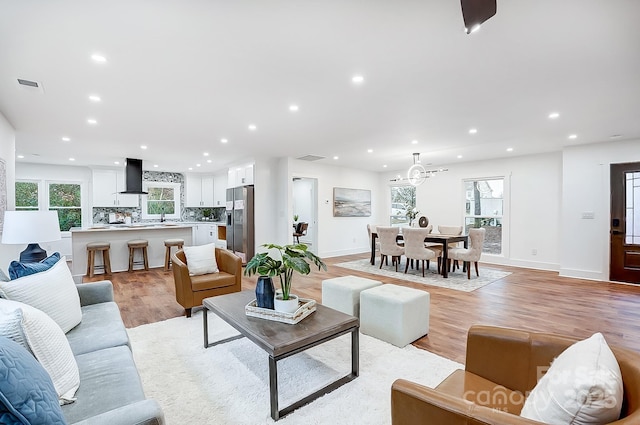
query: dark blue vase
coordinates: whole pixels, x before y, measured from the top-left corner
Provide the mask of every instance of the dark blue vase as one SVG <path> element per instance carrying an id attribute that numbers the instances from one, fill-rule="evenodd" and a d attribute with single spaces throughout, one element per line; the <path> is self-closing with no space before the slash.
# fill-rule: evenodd
<path id="1" fill-rule="evenodd" d="M 275 290 L 273 282 L 271 277 L 267 276 L 259 276 L 257 282 L 255 291 L 256 297 L 256 303 L 257 307 L 269 309 L 274 309 L 274 300 Z"/>

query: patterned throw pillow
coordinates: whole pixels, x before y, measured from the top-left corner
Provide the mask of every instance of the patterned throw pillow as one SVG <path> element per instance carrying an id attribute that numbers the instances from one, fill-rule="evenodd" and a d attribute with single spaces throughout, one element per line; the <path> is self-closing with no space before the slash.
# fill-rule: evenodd
<path id="1" fill-rule="evenodd" d="M 11 280 L 48 270 L 60 260 L 60 256 L 59 252 L 54 252 L 53 254 L 39 262 L 31 263 L 24 263 L 16 261 L 11 262 L 8 270 Z"/>
<path id="2" fill-rule="evenodd" d="M 0 376 L 4 377 L 0 381 L 0 424 L 63 424 L 67 424 L 60 407 L 54 386 L 49 376 L 45 370 L 31 354 L 17 343 L 5 337 L 0 337 Z"/>

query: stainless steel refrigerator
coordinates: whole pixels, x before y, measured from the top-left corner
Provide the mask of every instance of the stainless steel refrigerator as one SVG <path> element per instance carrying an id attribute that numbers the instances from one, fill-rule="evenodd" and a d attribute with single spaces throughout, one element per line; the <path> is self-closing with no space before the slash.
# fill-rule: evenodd
<path id="1" fill-rule="evenodd" d="M 226 206 L 226 227 L 227 249 L 232 251 L 242 258 L 243 264 L 253 257 L 255 252 L 254 221 L 254 186 L 249 185 L 227 189 Z"/>

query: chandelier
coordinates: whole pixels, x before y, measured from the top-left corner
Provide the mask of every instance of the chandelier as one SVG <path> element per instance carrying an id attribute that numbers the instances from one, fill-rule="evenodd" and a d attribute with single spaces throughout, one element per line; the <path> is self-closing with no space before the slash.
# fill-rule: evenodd
<path id="1" fill-rule="evenodd" d="M 400 176 L 399 174 L 397 178 L 389 180 L 393 182 L 404 181 L 408 181 L 411 185 L 416 186 L 421 185 L 427 179 L 434 176 L 436 173 L 441 172 L 448 171 L 448 169 L 441 168 L 434 170 L 426 170 L 420 161 L 420 153 L 413 153 L 413 165 L 408 169 L 406 178 Z"/>

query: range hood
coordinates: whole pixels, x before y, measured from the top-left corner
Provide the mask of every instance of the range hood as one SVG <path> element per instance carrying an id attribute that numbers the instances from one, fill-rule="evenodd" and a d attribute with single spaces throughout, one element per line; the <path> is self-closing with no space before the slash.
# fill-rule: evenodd
<path id="1" fill-rule="evenodd" d="M 142 191 L 142 160 L 136 159 L 127 158 L 125 168 L 125 191 L 119 193 L 124 194 L 132 194 L 145 195 L 149 193 Z"/>

